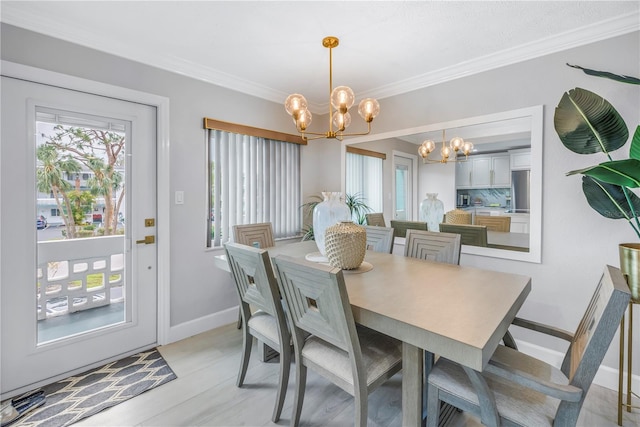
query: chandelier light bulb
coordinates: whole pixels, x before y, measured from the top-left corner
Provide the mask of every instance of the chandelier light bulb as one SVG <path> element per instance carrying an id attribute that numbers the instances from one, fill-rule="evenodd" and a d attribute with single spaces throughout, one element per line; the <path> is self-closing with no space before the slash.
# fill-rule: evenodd
<path id="1" fill-rule="evenodd" d="M 312 116 L 311 112 L 307 109 L 303 110 L 305 111 L 300 112 L 296 125 L 300 128 L 300 130 L 304 131 L 312 121 Z"/>
<path id="2" fill-rule="evenodd" d="M 362 100 L 359 104 L 358 111 L 360 116 L 368 123 L 369 123 L 378 115 L 380 111 L 380 107 L 378 101 L 372 98 L 367 98 Z"/>
<path id="3" fill-rule="evenodd" d="M 432 140 L 425 140 L 420 146 L 418 150 L 419 153 L 422 158 L 426 158 L 435 148 L 435 142 Z"/>
<path id="4" fill-rule="evenodd" d="M 474 147 L 472 143 L 466 140 L 462 149 L 464 154 L 467 155 L 471 152 L 472 152 L 473 148 Z"/>
<path id="5" fill-rule="evenodd" d="M 285 108 L 288 114 L 293 115 L 295 120 L 299 119 L 296 116 L 302 111 L 307 109 L 307 102 L 304 96 L 296 93 L 297 94 L 292 94 L 287 97 L 285 101 Z"/>
<path id="6" fill-rule="evenodd" d="M 345 86 L 339 86 L 332 90 L 331 97 L 331 103 L 333 107 L 341 113 L 345 114 L 348 110 L 354 104 L 355 98 L 354 92 L 349 87 Z"/>
<path id="7" fill-rule="evenodd" d="M 463 138 L 459 137 L 455 137 L 451 139 L 450 144 L 450 148 L 455 152 L 463 148 L 464 144 L 464 142 Z"/>
<path id="8" fill-rule="evenodd" d="M 349 112 L 343 114 L 339 112 L 335 112 L 333 116 L 333 124 L 338 130 L 339 131 L 344 131 L 351 123 L 351 117 Z"/>
<path id="9" fill-rule="evenodd" d="M 446 161 L 446 159 L 448 159 L 451 153 L 451 148 L 446 146 L 443 146 L 441 149 L 441 153 L 442 159 Z"/>

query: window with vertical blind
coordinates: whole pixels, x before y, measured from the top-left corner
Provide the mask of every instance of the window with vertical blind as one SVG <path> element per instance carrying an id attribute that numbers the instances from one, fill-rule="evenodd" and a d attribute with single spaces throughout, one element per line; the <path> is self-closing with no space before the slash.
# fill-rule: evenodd
<path id="1" fill-rule="evenodd" d="M 233 225 L 267 222 L 272 222 L 274 238 L 284 238 L 299 235 L 301 230 L 300 161 L 300 144 L 293 143 L 213 129 L 209 129 L 209 224 L 208 247 L 218 247 L 231 239 Z"/>
<path id="2" fill-rule="evenodd" d="M 369 152 L 365 150 L 353 150 L 348 148 L 346 156 L 346 194 L 360 194 L 372 210 L 370 212 L 383 212 L 383 166 L 384 154 L 381 153 Z"/>

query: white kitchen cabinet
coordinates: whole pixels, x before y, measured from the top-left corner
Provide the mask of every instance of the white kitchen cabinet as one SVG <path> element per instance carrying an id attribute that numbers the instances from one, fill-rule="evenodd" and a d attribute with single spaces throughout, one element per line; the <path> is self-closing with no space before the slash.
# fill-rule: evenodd
<path id="1" fill-rule="evenodd" d="M 510 170 L 531 170 L 531 152 L 530 147 L 526 149 L 522 149 L 509 151 L 510 157 Z"/>
<path id="2" fill-rule="evenodd" d="M 471 176 L 472 162 L 473 161 L 469 160 L 464 162 L 456 163 L 456 188 L 471 188 L 472 184 L 471 183 Z"/>
<path id="3" fill-rule="evenodd" d="M 468 161 L 462 162 L 456 164 L 456 187 L 462 189 L 475 188 L 510 187 L 510 159 L 508 153 L 503 154 L 489 155 L 470 156 Z"/>
<path id="4" fill-rule="evenodd" d="M 499 156 L 492 156 L 492 172 L 491 187 L 511 187 L 511 180 L 510 155 L 501 155 Z"/>
<path id="5" fill-rule="evenodd" d="M 472 158 L 471 185 L 476 188 L 483 187 L 487 187 L 491 186 L 491 157 L 481 157 L 480 156 Z"/>

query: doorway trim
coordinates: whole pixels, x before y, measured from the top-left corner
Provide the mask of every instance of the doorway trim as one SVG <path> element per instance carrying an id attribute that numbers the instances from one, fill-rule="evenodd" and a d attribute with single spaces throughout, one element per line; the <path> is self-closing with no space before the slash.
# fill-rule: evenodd
<path id="1" fill-rule="evenodd" d="M 157 109 L 157 182 L 157 234 L 162 237 L 157 239 L 157 282 L 158 286 L 157 317 L 157 345 L 169 344 L 170 318 L 170 210 L 171 206 L 170 189 L 170 169 L 169 112 L 170 100 L 166 97 L 51 71 L 2 60 L 0 64 L 1 75 L 38 83 L 59 87 L 151 106 Z"/>

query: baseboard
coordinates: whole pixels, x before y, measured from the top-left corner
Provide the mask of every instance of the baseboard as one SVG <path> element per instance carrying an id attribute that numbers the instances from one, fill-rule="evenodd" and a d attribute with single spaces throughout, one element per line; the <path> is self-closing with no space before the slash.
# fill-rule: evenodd
<path id="1" fill-rule="evenodd" d="M 168 332 L 168 340 L 167 344 L 181 340 L 207 331 L 230 323 L 236 322 L 238 318 L 238 306 L 234 306 L 222 311 L 171 327 Z"/>
<path id="2" fill-rule="evenodd" d="M 564 355 L 563 353 L 523 341 L 516 340 L 517 345 L 519 350 L 529 355 L 559 368 L 561 365 Z M 601 365 L 594 379 L 593 383 L 617 392 L 618 390 L 618 369 Z M 640 375 L 632 375 L 633 390 L 637 390 L 640 385 Z M 626 384 L 626 373 L 624 376 L 624 384 Z"/>

